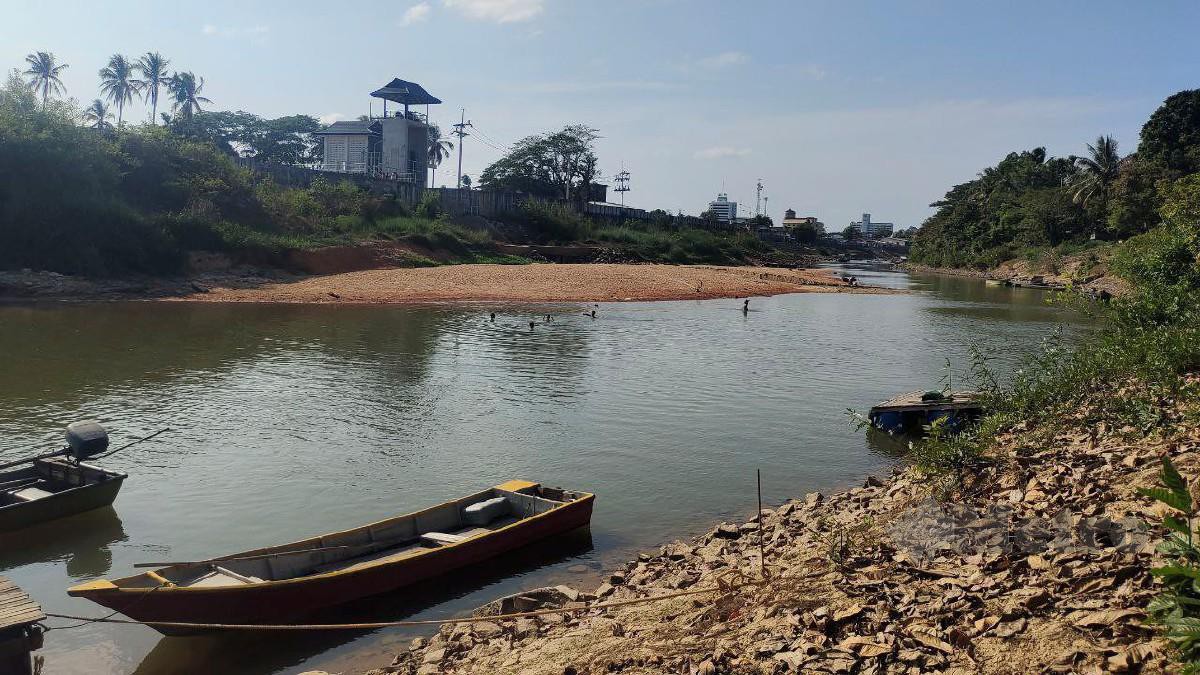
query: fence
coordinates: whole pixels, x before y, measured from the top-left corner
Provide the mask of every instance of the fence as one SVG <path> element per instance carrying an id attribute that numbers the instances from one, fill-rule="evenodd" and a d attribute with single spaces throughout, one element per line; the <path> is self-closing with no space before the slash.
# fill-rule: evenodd
<path id="1" fill-rule="evenodd" d="M 380 178 L 364 174 L 323 171 L 319 169 L 271 163 L 256 162 L 253 158 L 239 158 L 236 163 L 250 170 L 258 177 L 268 177 L 275 183 L 289 187 L 306 188 L 319 178 L 333 182 L 348 181 L 374 194 L 395 196 L 397 200 L 409 207 L 415 207 L 428 192 L 436 194 L 441 212 L 451 215 L 476 215 L 488 218 L 515 211 L 522 197 L 521 193 L 502 191 L 492 191 L 446 188 L 425 188 L 410 181 Z"/>

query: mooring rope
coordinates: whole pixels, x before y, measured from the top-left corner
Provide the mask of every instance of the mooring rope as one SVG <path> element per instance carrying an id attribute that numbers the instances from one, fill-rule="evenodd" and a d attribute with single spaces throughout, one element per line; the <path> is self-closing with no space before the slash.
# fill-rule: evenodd
<path id="1" fill-rule="evenodd" d="M 653 596 L 573 607 L 551 608 L 521 612 L 476 617 L 331 624 L 234 624 L 152 621 L 141 621 L 129 619 L 113 619 L 112 614 L 102 617 L 88 617 L 46 612 L 47 617 L 80 621 L 84 623 L 50 629 L 59 630 L 78 627 L 92 623 L 105 623 L 199 630 L 260 630 L 279 631 L 302 630 L 362 630 L 395 627 L 410 627 L 502 621 L 556 614 L 571 614 L 579 612 L 635 605 L 715 592 L 729 593 L 750 586 L 761 586 L 768 583 L 768 579 L 740 583 L 718 584 L 714 586 Z"/>

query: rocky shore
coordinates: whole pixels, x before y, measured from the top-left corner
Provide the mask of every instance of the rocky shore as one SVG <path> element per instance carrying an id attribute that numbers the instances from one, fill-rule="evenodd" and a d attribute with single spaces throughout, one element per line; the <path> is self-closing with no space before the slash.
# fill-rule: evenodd
<path id="1" fill-rule="evenodd" d="M 989 270 L 932 267 L 911 263 L 904 264 L 903 268 L 910 272 L 937 274 L 998 281 L 1007 286 L 1061 290 L 1072 288 L 1086 294 L 1101 298 L 1107 298 L 1125 294 L 1129 285 L 1119 278 L 1110 274 L 1103 265 L 1094 266 L 1088 261 L 1077 257 L 1067 259 L 1057 271 L 1046 271 L 1024 260 L 1011 260 Z"/>
<path id="2" fill-rule="evenodd" d="M 955 481 L 906 468 L 827 497 L 816 493 L 762 512 L 763 575 L 757 522 L 723 523 L 692 542 L 674 542 L 625 564 L 596 589 L 545 589 L 503 599 L 477 611 L 478 623 L 445 625 L 432 639 L 418 639 L 390 665 L 367 674 L 499 673 L 557 675 L 592 673 L 1094 673 L 1171 672 L 1167 645 L 1141 620 L 1155 586 L 1149 573 L 1162 532 L 1150 526 L 1162 513 L 1135 488 L 1154 485 L 1161 457 L 1170 455 L 1186 476 L 1200 474 L 1200 428 L 1178 409 L 1166 435 L 1146 437 L 1137 429 L 1089 425 L 1086 409 L 1074 418 L 1041 428 L 1018 427 L 998 439 L 990 463 Z M 704 593 L 606 609 L 594 605 L 707 589 Z M 550 608 L 562 612 L 507 620 L 488 618 L 503 613 Z"/>

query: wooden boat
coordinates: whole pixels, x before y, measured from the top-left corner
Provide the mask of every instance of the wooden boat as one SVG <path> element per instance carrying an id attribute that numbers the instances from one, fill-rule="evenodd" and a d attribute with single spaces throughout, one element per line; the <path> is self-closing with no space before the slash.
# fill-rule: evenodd
<path id="1" fill-rule="evenodd" d="M 373 595 L 389 592 L 589 524 L 594 498 L 592 494 L 545 487 L 537 483 L 515 480 L 418 512 L 278 546 L 263 548 L 197 562 L 163 563 L 165 567 L 122 579 L 93 581 L 68 588 L 69 596 L 84 597 L 138 621 L 219 624 L 283 623 L 325 608 Z M 167 635 L 200 632 L 198 627 L 153 626 Z"/>
<path id="2" fill-rule="evenodd" d="M 975 392 L 952 392 L 948 393 L 915 391 L 902 394 L 880 403 L 870 409 L 868 416 L 870 423 L 881 430 L 894 434 L 918 434 L 939 419 L 945 418 L 953 431 L 982 416 L 982 407 Z"/>
<path id="3" fill-rule="evenodd" d="M 62 457 L 34 460 L 24 467 L 8 471 L 0 471 L 0 532 L 20 529 L 48 521 L 111 505 L 127 475 Z"/>

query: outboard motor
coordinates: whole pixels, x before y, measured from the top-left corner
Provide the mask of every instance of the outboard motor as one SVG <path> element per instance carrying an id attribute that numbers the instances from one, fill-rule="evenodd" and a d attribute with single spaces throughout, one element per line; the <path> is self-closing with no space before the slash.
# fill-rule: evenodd
<path id="1" fill-rule="evenodd" d="M 92 420 L 74 422 L 68 425 L 65 433 L 69 454 L 77 461 L 82 461 L 104 452 L 109 447 L 109 438 L 105 429 L 97 422 Z"/>

